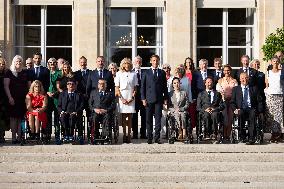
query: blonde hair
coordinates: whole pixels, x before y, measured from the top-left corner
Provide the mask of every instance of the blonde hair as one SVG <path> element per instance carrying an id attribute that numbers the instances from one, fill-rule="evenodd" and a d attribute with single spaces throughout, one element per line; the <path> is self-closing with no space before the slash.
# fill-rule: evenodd
<path id="1" fill-rule="evenodd" d="M 254 63 L 259 62 L 260 63 L 259 59 L 253 59 L 249 64 L 250 67 L 252 67 Z"/>
<path id="2" fill-rule="evenodd" d="M 117 71 L 118 67 L 116 63 L 113 62 L 109 64 L 108 69 L 109 71 L 112 65 L 115 69 L 116 68 Z"/>
<path id="3" fill-rule="evenodd" d="M 72 70 L 71 66 L 68 61 L 65 61 L 62 65 L 62 77 L 66 76 L 67 77 L 72 78 L 74 76 Z M 66 64 L 68 67 L 68 73 L 67 74 L 65 73 L 63 68 Z"/>
<path id="4" fill-rule="evenodd" d="M 58 68 L 57 61 L 54 57 L 50 57 L 52 58 L 49 58 L 47 62 L 48 62 L 47 65 L 48 69 L 50 69 L 49 62 L 57 62 L 55 64 L 56 70 Z"/>
<path id="5" fill-rule="evenodd" d="M 29 93 L 34 93 L 34 89 L 35 85 L 38 85 L 39 87 L 39 93 L 43 95 L 44 93 L 44 89 L 42 83 L 38 80 L 34 80 L 36 81 L 33 81 L 29 89 Z"/>
<path id="6" fill-rule="evenodd" d="M 2 71 L 0 70 L 2 72 L 4 72 L 6 69 L 6 62 L 4 58 L 0 57 L 0 63 L 4 64 L 4 67 Z"/>
<path id="7" fill-rule="evenodd" d="M 122 72 L 126 71 L 125 68 L 125 64 L 129 64 L 130 66 L 130 72 L 133 68 L 133 65 L 130 58 L 125 58 L 121 61 L 120 65 L 120 69 Z"/>
<path id="8" fill-rule="evenodd" d="M 208 60 L 206 59 L 200 59 L 199 61 L 199 65 L 202 64 L 207 64 L 208 66 Z"/>
<path id="9" fill-rule="evenodd" d="M 10 69 L 13 75 L 17 77 L 18 76 L 18 72 L 20 72 L 23 70 L 23 58 L 19 55 L 17 55 L 13 58 L 12 63 L 10 67 Z M 19 71 L 17 72 L 15 67 L 17 59 L 18 60 L 22 61 L 21 62 L 20 66 Z"/>

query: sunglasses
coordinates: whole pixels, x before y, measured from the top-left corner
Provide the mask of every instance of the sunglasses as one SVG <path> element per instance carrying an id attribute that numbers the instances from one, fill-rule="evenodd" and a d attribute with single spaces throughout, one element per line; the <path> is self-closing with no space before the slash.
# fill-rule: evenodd
<path id="1" fill-rule="evenodd" d="M 68 82 L 67 85 L 74 85 L 74 83 L 72 82 Z"/>

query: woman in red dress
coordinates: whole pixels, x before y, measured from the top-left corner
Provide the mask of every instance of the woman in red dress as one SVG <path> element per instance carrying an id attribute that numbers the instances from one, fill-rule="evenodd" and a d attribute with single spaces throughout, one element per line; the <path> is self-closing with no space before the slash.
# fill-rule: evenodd
<path id="1" fill-rule="evenodd" d="M 35 80 L 31 85 L 29 91 L 29 92 L 26 96 L 26 100 L 27 110 L 28 108 L 27 116 L 30 128 L 30 138 L 39 140 L 40 138 L 40 126 L 41 124 L 43 131 L 46 127 L 47 121 L 47 116 L 45 112 L 45 110 L 47 106 L 47 98 L 44 94 L 44 90 L 41 82 L 37 80 Z"/>

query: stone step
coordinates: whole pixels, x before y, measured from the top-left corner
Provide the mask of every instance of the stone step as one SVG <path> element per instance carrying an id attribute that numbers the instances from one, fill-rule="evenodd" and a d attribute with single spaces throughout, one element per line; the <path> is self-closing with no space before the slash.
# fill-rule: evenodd
<path id="1" fill-rule="evenodd" d="M 183 182 L 175 183 L 177 182 L 132 182 L 120 183 L 122 182 L 116 183 L 21 183 L 19 186 L 19 183 L 1 183 L 1 186 L 6 189 L 8 188 L 13 189 L 32 189 L 36 188 L 53 189 L 53 188 L 60 189 L 68 189 L 72 188 L 89 189 L 98 188 L 111 189 L 116 188 L 131 189 L 136 188 L 151 189 L 155 188 L 156 189 L 170 189 L 174 188 L 185 189 L 183 188 L 198 189 L 202 188 L 211 189 L 217 189 L 215 188 L 224 189 L 267 189 L 271 188 L 276 189 L 283 189 L 284 182 L 247 182 L 246 183 L 242 182 L 203 182 L 199 183 Z"/>
<path id="2" fill-rule="evenodd" d="M 0 153 L 15 153 L 13 152 L 22 153 L 84 153 L 141 153 L 145 154 L 150 153 L 179 153 L 183 154 L 188 153 L 284 153 L 284 143 L 277 144 L 261 145 L 230 144 L 221 145 L 213 144 L 199 144 L 187 145 L 179 143 L 171 145 L 169 144 L 154 144 L 150 145 L 146 144 L 134 144 L 112 145 L 67 145 L 45 145 L 23 146 L 9 146 L 5 145 L 0 147 Z"/>
<path id="3" fill-rule="evenodd" d="M 72 172 L 137 172 L 135 173 L 144 172 L 148 172 L 152 174 L 151 172 L 218 172 L 264 172 L 269 170 L 278 171 L 284 173 L 284 162 L 271 163 L 271 162 L 206 162 L 39 162 L 21 162 L 14 163 L 9 162 L 9 163 L 0 163 L 0 169 L 2 173 L 19 173 L 23 172 L 30 173 L 49 173 Z"/>
<path id="4" fill-rule="evenodd" d="M 32 173 L 22 172 L 10 173 L 0 172 L 0 182 L 7 183 L 59 183 L 98 183 L 139 182 L 190 182 L 194 183 L 203 182 L 240 182 L 244 183 L 251 182 L 284 182 L 284 172 L 280 171 L 275 171 L 271 170 L 264 172 L 248 172 L 244 171 L 240 172 L 196 172 L 151 172 L 153 173 L 145 172 L 140 173 L 136 172 L 73 172 L 51 173 Z"/>

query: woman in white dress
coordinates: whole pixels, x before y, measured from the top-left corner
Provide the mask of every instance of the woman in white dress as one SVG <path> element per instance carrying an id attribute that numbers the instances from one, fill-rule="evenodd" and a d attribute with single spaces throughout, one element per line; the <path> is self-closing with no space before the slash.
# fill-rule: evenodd
<path id="1" fill-rule="evenodd" d="M 132 114 L 135 113 L 135 100 L 136 88 L 138 85 L 138 80 L 135 72 L 132 71 L 132 67 L 131 59 L 127 58 L 125 58 L 121 61 L 120 66 L 120 71 L 116 73 L 115 84 L 115 90 L 116 94 L 119 98 L 118 108 L 118 112 L 121 114 L 121 124 L 123 127 L 123 142 L 130 143 L 131 141 L 132 118 Z M 126 126 L 128 126 L 128 133 L 126 137 L 126 134 Z"/>
<path id="2" fill-rule="evenodd" d="M 281 69 L 279 69 L 279 65 L 280 61 L 278 57 L 274 57 L 271 59 L 272 65 L 272 69 L 268 71 L 268 76 L 266 79 L 266 87 L 265 92 L 266 96 L 267 112 L 267 116 L 268 123 L 267 125 L 270 129 L 272 134 L 270 142 L 276 142 L 276 143 L 280 141 L 281 134 L 283 131 L 283 93 L 280 79 L 281 73 Z"/>

